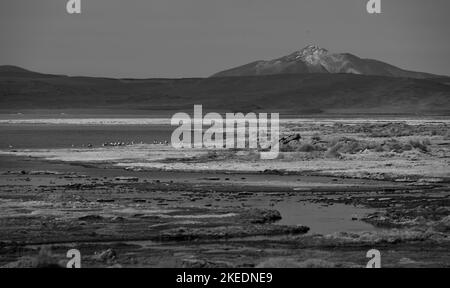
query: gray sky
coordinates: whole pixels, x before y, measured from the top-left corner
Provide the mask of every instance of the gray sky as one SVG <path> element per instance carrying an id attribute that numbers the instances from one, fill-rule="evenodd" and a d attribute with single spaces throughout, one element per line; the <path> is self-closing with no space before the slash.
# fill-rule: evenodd
<path id="1" fill-rule="evenodd" d="M 74 75 L 121 77 L 187 77 L 208 76 L 218 71 L 255 61 L 276 58 L 300 49 L 309 44 L 316 44 L 333 52 L 349 52 L 361 57 L 381 60 L 406 69 L 441 74 L 450 75 L 449 0 L 382 0 L 383 15 L 369 15 L 365 10 L 367 0 L 81 0 L 83 13 L 79 15 L 68 15 L 65 9 L 67 0 L 0 0 L 0 64 L 16 65 L 41 72 Z"/>

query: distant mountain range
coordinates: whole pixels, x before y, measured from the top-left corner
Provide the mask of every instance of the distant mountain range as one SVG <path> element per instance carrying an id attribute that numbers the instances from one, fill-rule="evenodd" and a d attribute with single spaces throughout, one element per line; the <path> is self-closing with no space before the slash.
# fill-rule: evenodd
<path id="1" fill-rule="evenodd" d="M 325 50 L 315 46 L 309 46 L 300 51 L 277 60 L 256 62 L 245 66 L 219 73 L 209 78 L 167 79 L 121 79 L 86 77 L 73 77 L 37 73 L 16 66 L 0 66 L 0 113 L 16 113 L 23 110 L 49 109 L 54 110 L 107 110 L 114 114 L 121 110 L 134 111 L 138 114 L 151 115 L 152 111 L 182 111 L 191 112 L 194 104 L 202 104 L 205 110 L 233 112 L 256 112 L 260 111 L 299 115 L 312 114 L 411 114 L 433 114 L 450 115 L 450 78 L 425 73 L 409 72 L 375 60 L 364 60 L 348 54 L 330 54 Z"/>
<path id="2" fill-rule="evenodd" d="M 0 66 L 0 77 L 7 78 L 47 78 L 56 77 L 60 75 L 41 74 L 43 73 L 41 73 L 30 71 L 20 67 L 8 65 L 2 65 L 4 66 Z"/>
<path id="3" fill-rule="evenodd" d="M 365 75 L 371 75 L 393 77 L 402 77 L 420 79 L 440 77 L 439 76 L 427 73 L 407 71 L 386 63 L 377 60 L 367 59 L 363 59 L 348 53 L 331 53 L 327 50 L 315 45 L 310 45 L 287 56 L 268 61 L 258 61 L 217 73 L 212 77 L 249 76 L 284 74 L 315 73 L 345 73 Z"/>

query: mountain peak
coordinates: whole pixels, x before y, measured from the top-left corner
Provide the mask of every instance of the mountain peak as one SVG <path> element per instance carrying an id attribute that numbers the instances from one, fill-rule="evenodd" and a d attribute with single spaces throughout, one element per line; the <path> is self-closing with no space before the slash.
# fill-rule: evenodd
<path id="1" fill-rule="evenodd" d="M 314 44 L 310 44 L 303 48 L 298 51 L 299 54 L 307 56 L 307 55 L 324 54 L 328 54 L 328 50 L 320 47 L 320 46 Z"/>
<path id="2" fill-rule="evenodd" d="M 317 63 L 321 57 L 328 55 L 328 50 L 322 48 L 317 45 L 309 45 L 287 56 L 280 58 L 286 61 L 301 61 L 306 62 L 312 64 Z"/>
<path id="3" fill-rule="evenodd" d="M 317 45 L 311 44 L 293 53 L 283 57 L 267 61 L 260 61 L 254 62 L 217 73 L 212 77 L 249 76 L 284 74 L 319 73 L 345 73 L 367 75 L 372 75 L 394 77 L 419 78 L 419 79 L 436 77 L 438 76 L 426 73 L 407 71 L 384 62 L 370 59 L 363 59 L 348 53 L 329 53 L 329 51 Z"/>

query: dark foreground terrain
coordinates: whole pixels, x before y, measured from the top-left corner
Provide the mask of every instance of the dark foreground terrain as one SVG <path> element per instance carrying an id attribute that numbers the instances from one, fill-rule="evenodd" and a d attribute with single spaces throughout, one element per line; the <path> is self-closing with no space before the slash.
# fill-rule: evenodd
<path id="1" fill-rule="evenodd" d="M 127 171 L 102 165 L 93 166 L 41 161 L 36 159 L 2 156 L 0 182 L 0 267 L 37 267 L 55 264 L 64 266 L 67 261 L 66 252 L 73 247 L 81 251 L 83 267 L 363 267 L 367 264 L 366 252 L 371 249 L 381 250 L 383 267 L 450 267 L 450 262 L 450 195 L 447 183 L 414 186 L 396 182 L 311 176 L 306 173 L 285 175 L 271 172 L 251 174 L 217 173 L 213 174 L 152 171 Z M 316 204 L 322 212 L 314 219 L 299 219 L 283 203 L 297 205 L 294 210 L 310 209 Z M 342 220 L 321 219 L 332 213 L 333 208 L 345 207 Z M 267 178 L 273 183 L 284 182 L 282 186 L 260 184 Z M 327 230 L 317 234 L 318 228 L 328 226 Z M 368 212 L 363 214 L 353 214 L 357 211 Z"/>

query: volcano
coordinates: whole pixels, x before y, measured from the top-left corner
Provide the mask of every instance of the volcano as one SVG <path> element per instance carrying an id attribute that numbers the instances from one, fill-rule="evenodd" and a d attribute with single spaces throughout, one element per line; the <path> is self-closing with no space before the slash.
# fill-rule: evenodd
<path id="1" fill-rule="evenodd" d="M 253 76 L 284 74 L 325 73 L 330 73 L 332 74 L 341 73 L 365 75 L 422 79 L 442 77 L 428 73 L 408 71 L 378 60 L 368 59 L 364 59 L 349 53 L 331 53 L 327 50 L 316 45 L 310 45 L 289 55 L 269 61 L 258 61 L 220 72 L 211 77 Z"/>

